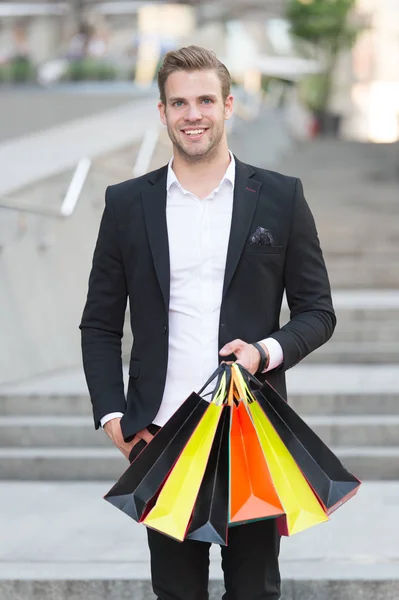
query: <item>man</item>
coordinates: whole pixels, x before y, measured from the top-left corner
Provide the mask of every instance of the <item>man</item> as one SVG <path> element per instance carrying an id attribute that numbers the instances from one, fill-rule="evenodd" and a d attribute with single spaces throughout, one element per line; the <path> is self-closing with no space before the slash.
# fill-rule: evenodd
<path id="1" fill-rule="evenodd" d="M 90 277 L 88 297 L 81 324 L 84 367 L 91 396 L 96 429 L 101 425 L 124 455 L 132 460 L 193 390 L 198 390 L 220 361 L 236 360 L 286 396 L 284 372 L 330 338 L 336 324 L 328 279 L 314 223 L 299 180 L 243 164 L 228 151 L 225 122 L 233 113 L 229 72 L 211 51 L 192 46 L 167 53 L 158 75 L 160 117 L 173 144 L 173 158 L 167 166 L 139 178 L 109 187 Z M 227 600 L 277 600 L 280 596 L 280 578 L 278 564 L 279 540 L 274 519 L 230 528 L 228 547 L 221 548 Z M 205 600 L 208 596 L 209 544 L 191 541 L 181 543 L 148 529 L 153 588 L 158 600 Z M 127 401 L 122 378 L 121 342 L 127 298 L 134 340 L 129 367 Z M 280 329 L 279 318 L 284 288 L 291 311 L 291 321 Z"/>

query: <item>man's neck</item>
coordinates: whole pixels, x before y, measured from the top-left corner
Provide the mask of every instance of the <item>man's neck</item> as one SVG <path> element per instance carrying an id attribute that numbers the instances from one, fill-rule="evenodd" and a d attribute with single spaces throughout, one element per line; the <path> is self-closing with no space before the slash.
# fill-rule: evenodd
<path id="1" fill-rule="evenodd" d="M 191 163 L 186 162 L 178 153 L 174 153 L 172 169 L 183 188 L 202 199 L 206 197 L 218 186 L 230 163 L 230 154 L 227 147 L 211 159 L 206 161 L 206 159 Z"/>

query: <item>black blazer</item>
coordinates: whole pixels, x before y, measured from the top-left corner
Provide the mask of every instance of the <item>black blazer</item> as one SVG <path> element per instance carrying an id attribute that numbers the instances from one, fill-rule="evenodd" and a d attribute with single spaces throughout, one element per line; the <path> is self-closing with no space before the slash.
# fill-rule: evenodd
<path id="1" fill-rule="evenodd" d="M 163 396 L 168 362 L 168 312 L 170 285 L 170 273 L 166 213 L 166 184 L 167 166 L 141 177 L 108 187 L 106 200 L 91 270 L 87 300 L 80 325 L 84 368 L 93 407 L 95 427 L 99 427 L 100 419 L 108 413 L 118 411 L 125 413 L 120 423 L 126 442 L 138 431 L 149 425 L 157 414 Z M 271 336 L 281 344 L 284 354 L 284 364 L 266 374 L 267 380 L 286 398 L 285 372 L 331 337 L 336 323 L 331 297 L 330 287 L 313 217 L 304 197 L 300 180 L 244 164 L 237 160 L 232 221 L 226 265 L 219 325 L 219 348 L 238 337 L 250 343 Z M 129 301 L 131 325 L 134 338 L 130 361 L 128 390 L 126 399 L 122 374 L 121 343 L 127 299 Z M 251 236 L 259 226 L 269 230 L 273 240 L 273 245 L 250 244 Z M 280 329 L 279 318 L 284 288 L 291 314 L 290 322 Z"/>

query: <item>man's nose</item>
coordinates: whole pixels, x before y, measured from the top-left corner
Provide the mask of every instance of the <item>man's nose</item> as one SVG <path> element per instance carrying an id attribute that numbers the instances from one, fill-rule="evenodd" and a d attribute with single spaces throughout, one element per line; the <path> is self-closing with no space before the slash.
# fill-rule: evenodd
<path id="1" fill-rule="evenodd" d="M 186 120 L 187 120 L 191 122 L 195 122 L 201 119 L 202 119 L 202 114 L 197 105 L 189 105 L 188 109 L 185 116 Z"/>

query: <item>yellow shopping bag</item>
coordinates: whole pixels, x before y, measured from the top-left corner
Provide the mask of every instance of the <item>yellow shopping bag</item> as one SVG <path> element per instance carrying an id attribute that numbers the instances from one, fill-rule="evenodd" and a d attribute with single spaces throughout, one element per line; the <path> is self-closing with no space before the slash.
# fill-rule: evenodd
<path id="1" fill-rule="evenodd" d="M 143 521 L 145 525 L 180 541 L 185 537 L 193 510 L 204 474 L 219 421 L 224 407 L 215 403 L 211 403 L 174 466 L 159 495 L 155 505 Z"/>
<path id="2" fill-rule="evenodd" d="M 313 491 L 291 455 L 258 403 L 254 401 L 249 403 L 249 409 L 263 449 L 272 477 L 278 495 L 286 516 L 280 518 L 286 522 L 281 532 L 287 535 L 292 535 L 318 524 L 329 520 Z"/>

